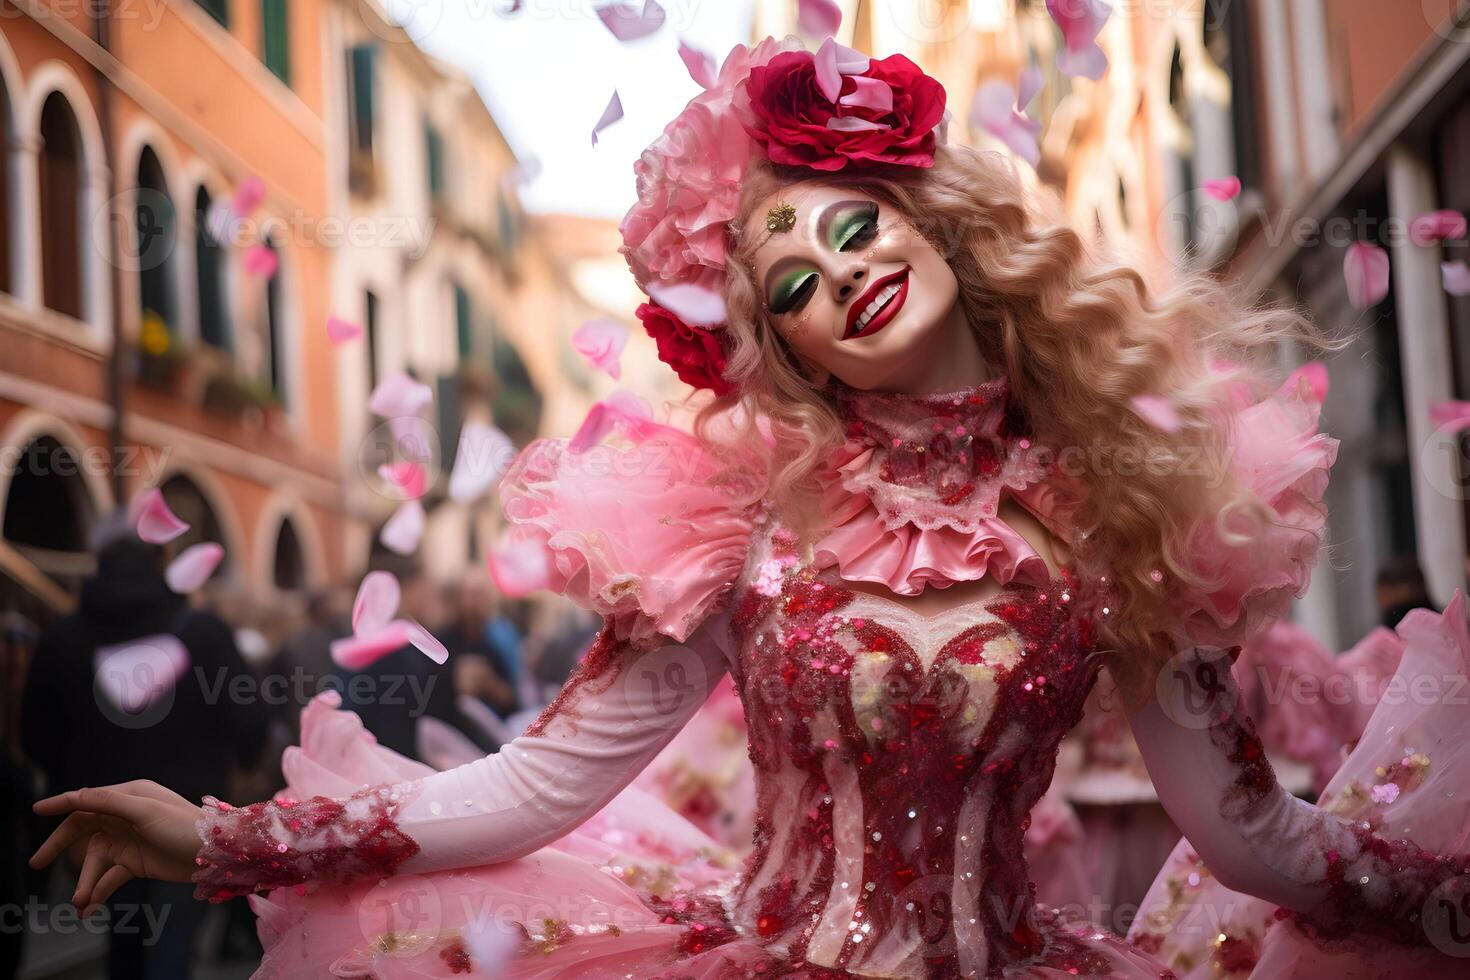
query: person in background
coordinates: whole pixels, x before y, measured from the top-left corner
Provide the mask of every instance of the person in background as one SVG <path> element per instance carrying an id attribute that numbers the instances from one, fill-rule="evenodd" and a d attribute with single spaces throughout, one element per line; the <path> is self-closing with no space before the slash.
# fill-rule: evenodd
<path id="1" fill-rule="evenodd" d="M 40 875 L 28 868 L 26 862 L 30 852 L 42 838 L 38 833 L 38 821 L 29 808 L 36 797 L 35 772 L 20 751 L 18 721 L 21 702 L 21 691 L 36 638 L 35 626 L 24 616 L 12 609 L 0 613 L 0 728 L 3 732 L 3 745 L 0 749 L 0 787 L 3 791 L 0 808 L 0 908 L 22 909 L 41 889 Z M 15 976 L 20 963 L 25 939 L 25 929 L 0 928 L 0 977 Z"/>
<path id="2" fill-rule="evenodd" d="M 23 751 L 43 773 L 50 794 L 128 780 L 152 780 L 192 800 L 225 786 L 233 769 L 256 764 L 268 734 L 266 710 L 261 698 L 231 696 L 242 689 L 253 690 L 253 679 L 235 644 L 230 628 L 213 614 L 194 610 L 164 582 L 164 550 L 140 541 L 121 512 L 100 524 L 92 542 L 97 571 L 82 586 L 78 610 L 52 623 L 39 636 L 24 689 L 20 736 Z M 136 879 L 119 888 L 108 907 L 132 909 L 131 927 L 110 932 L 109 975 L 113 978 L 188 978 L 194 936 L 203 905 L 192 899 L 192 885 Z M 164 672 L 165 665 L 177 668 L 176 676 Z"/>
<path id="3" fill-rule="evenodd" d="M 331 659 L 331 643 L 351 634 L 352 595 L 345 588 L 330 588 L 311 595 L 307 601 L 305 623 L 285 638 L 277 656 L 270 666 L 270 672 L 284 677 L 287 697 L 282 707 L 281 718 L 290 734 L 287 745 L 299 742 L 299 716 L 310 696 L 328 687 L 340 688 L 340 672 Z"/>
<path id="4" fill-rule="evenodd" d="M 1416 608 L 1436 609 L 1429 595 L 1425 577 L 1414 555 L 1400 555 L 1392 558 L 1379 568 L 1376 579 L 1376 601 L 1381 614 L 1381 624 L 1391 629 L 1396 627 L 1405 614 Z"/>
<path id="5" fill-rule="evenodd" d="M 499 597 L 485 572 L 469 573 L 460 584 L 453 600 L 454 618 L 438 634 L 450 652 L 456 692 L 478 698 L 504 720 L 520 707 L 517 683 L 521 654 L 520 634 L 512 623 L 501 613 Z"/>

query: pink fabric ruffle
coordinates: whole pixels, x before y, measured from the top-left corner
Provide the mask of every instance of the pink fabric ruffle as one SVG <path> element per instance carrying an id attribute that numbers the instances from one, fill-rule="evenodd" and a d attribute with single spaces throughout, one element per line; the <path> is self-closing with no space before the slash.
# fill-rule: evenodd
<path id="1" fill-rule="evenodd" d="M 1181 598 L 1178 621 L 1182 638 L 1193 645 L 1226 648 L 1241 645 L 1262 627 L 1287 613 L 1292 599 L 1304 594 L 1316 561 L 1326 517 L 1322 501 L 1339 443 L 1317 431 L 1323 393 L 1320 374 L 1310 365 L 1294 373 L 1274 396 L 1239 410 L 1227 421 L 1229 466 L 1239 484 L 1255 493 L 1271 512 L 1267 521 L 1245 513 L 1227 515 L 1196 528 L 1185 557 L 1192 573 L 1207 585 L 1190 590 Z"/>
<path id="2" fill-rule="evenodd" d="M 640 419 L 609 440 L 577 454 L 565 440 L 540 439 L 521 452 L 501 483 L 502 510 L 510 525 L 509 540 L 517 547 L 535 546 L 545 550 L 551 589 L 612 620 L 619 638 L 639 645 L 660 634 L 684 642 L 741 572 L 765 491 L 753 460 L 733 458 L 682 430 Z"/>

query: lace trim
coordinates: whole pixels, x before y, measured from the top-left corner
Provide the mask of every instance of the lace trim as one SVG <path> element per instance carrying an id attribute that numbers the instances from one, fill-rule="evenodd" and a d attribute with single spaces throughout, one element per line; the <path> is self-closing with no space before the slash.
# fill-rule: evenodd
<path id="1" fill-rule="evenodd" d="M 1027 437 L 1027 427 L 1010 405 L 1008 381 L 1002 378 L 943 395 L 916 396 L 838 388 L 835 397 L 846 425 L 848 440 L 834 459 L 828 481 L 871 501 L 890 531 L 909 523 L 924 531 L 949 527 L 968 533 L 978 532 L 996 515 L 1004 491 L 1019 491 L 1041 481 L 1045 474 L 1044 455 Z"/>
<path id="2" fill-rule="evenodd" d="M 344 800 L 318 796 L 303 801 L 281 798 L 238 808 L 208 796 L 197 829 L 202 845 L 195 862 L 198 868 L 192 876 L 196 899 L 217 902 L 311 881 L 343 883 L 371 877 L 387 877 L 420 849 L 417 843 L 398 828 L 395 817 L 400 807 L 412 797 L 411 783 L 368 788 Z"/>

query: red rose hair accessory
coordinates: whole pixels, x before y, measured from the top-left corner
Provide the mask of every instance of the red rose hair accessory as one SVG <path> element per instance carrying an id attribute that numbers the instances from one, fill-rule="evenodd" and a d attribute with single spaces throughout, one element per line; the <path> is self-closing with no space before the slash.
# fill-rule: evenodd
<path id="1" fill-rule="evenodd" d="M 874 62 L 829 41 L 815 56 L 805 51 L 779 54 L 766 65 L 752 69 L 746 85 L 745 129 L 774 163 L 830 171 L 874 165 L 931 167 L 937 143 L 937 132 L 945 116 L 944 88 L 901 54 Z"/>
<path id="2" fill-rule="evenodd" d="M 636 309 L 636 315 L 649 335 L 654 339 L 659 359 L 673 368 L 680 379 L 695 388 L 711 389 L 716 395 L 724 395 L 735 389 L 724 377 L 725 357 L 721 331 L 691 327 L 673 313 L 655 303 L 643 303 Z"/>

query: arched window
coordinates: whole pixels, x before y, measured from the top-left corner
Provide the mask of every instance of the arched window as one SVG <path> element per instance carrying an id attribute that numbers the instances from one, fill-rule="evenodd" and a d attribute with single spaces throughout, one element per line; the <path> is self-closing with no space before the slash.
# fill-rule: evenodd
<path id="1" fill-rule="evenodd" d="M 174 296 L 173 256 L 177 237 L 177 224 L 174 206 L 169 194 L 161 163 L 152 147 L 145 147 L 139 160 L 136 184 L 135 220 L 140 304 L 143 318 L 157 317 L 173 336 L 177 331 L 176 306 Z"/>
<path id="2" fill-rule="evenodd" d="M 208 499 L 192 479 L 179 473 L 169 478 L 159 488 L 170 510 L 190 526 L 186 532 L 169 545 L 175 555 L 194 545 L 207 542 L 225 545 L 221 520 Z M 224 558 L 212 577 L 226 576 L 233 557 L 226 546 Z"/>
<path id="3" fill-rule="evenodd" d="M 211 346 L 225 350 L 232 349 L 232 335 L 225 277 L 227 265 L 223 249 L 210 228 L 208 218 L 212 201 L 207 189 L 200 187 L 195 197 L 195 251 L 200 339 Z"/>
<path id="4" fill-rule="evenodd" d="M 283 517 L 276 538 L 272 568 L 272 579 L 274 587 L 282 591 L 297 591 L 305 588 L 307 584 L 307 576 L 303 550 L 294 523 L 290 517 Z"/>
<path id="5" fill-rule="evenodd" d="M 63 586 L 77 588 L 88 569 L 88 540 L 97 515 L 76 454 L 52 436 L 40 435 L 27 444 L 17 460 L 5 499 L 3 537 L 34 564 Z"/>
<path id="6" fill-rule="evenodd" d="M 51 309 L 80 319 L 83 313 L 81 231 L 82 210 L 80 200 L 82 188 L 83 160 L 80 131 L 71 106 L 61 93 L 53 92 L 47 98 L 42 109 L 40 129 L 41 145 L 39 162 L 41 249 L 44 304 Z"/>

